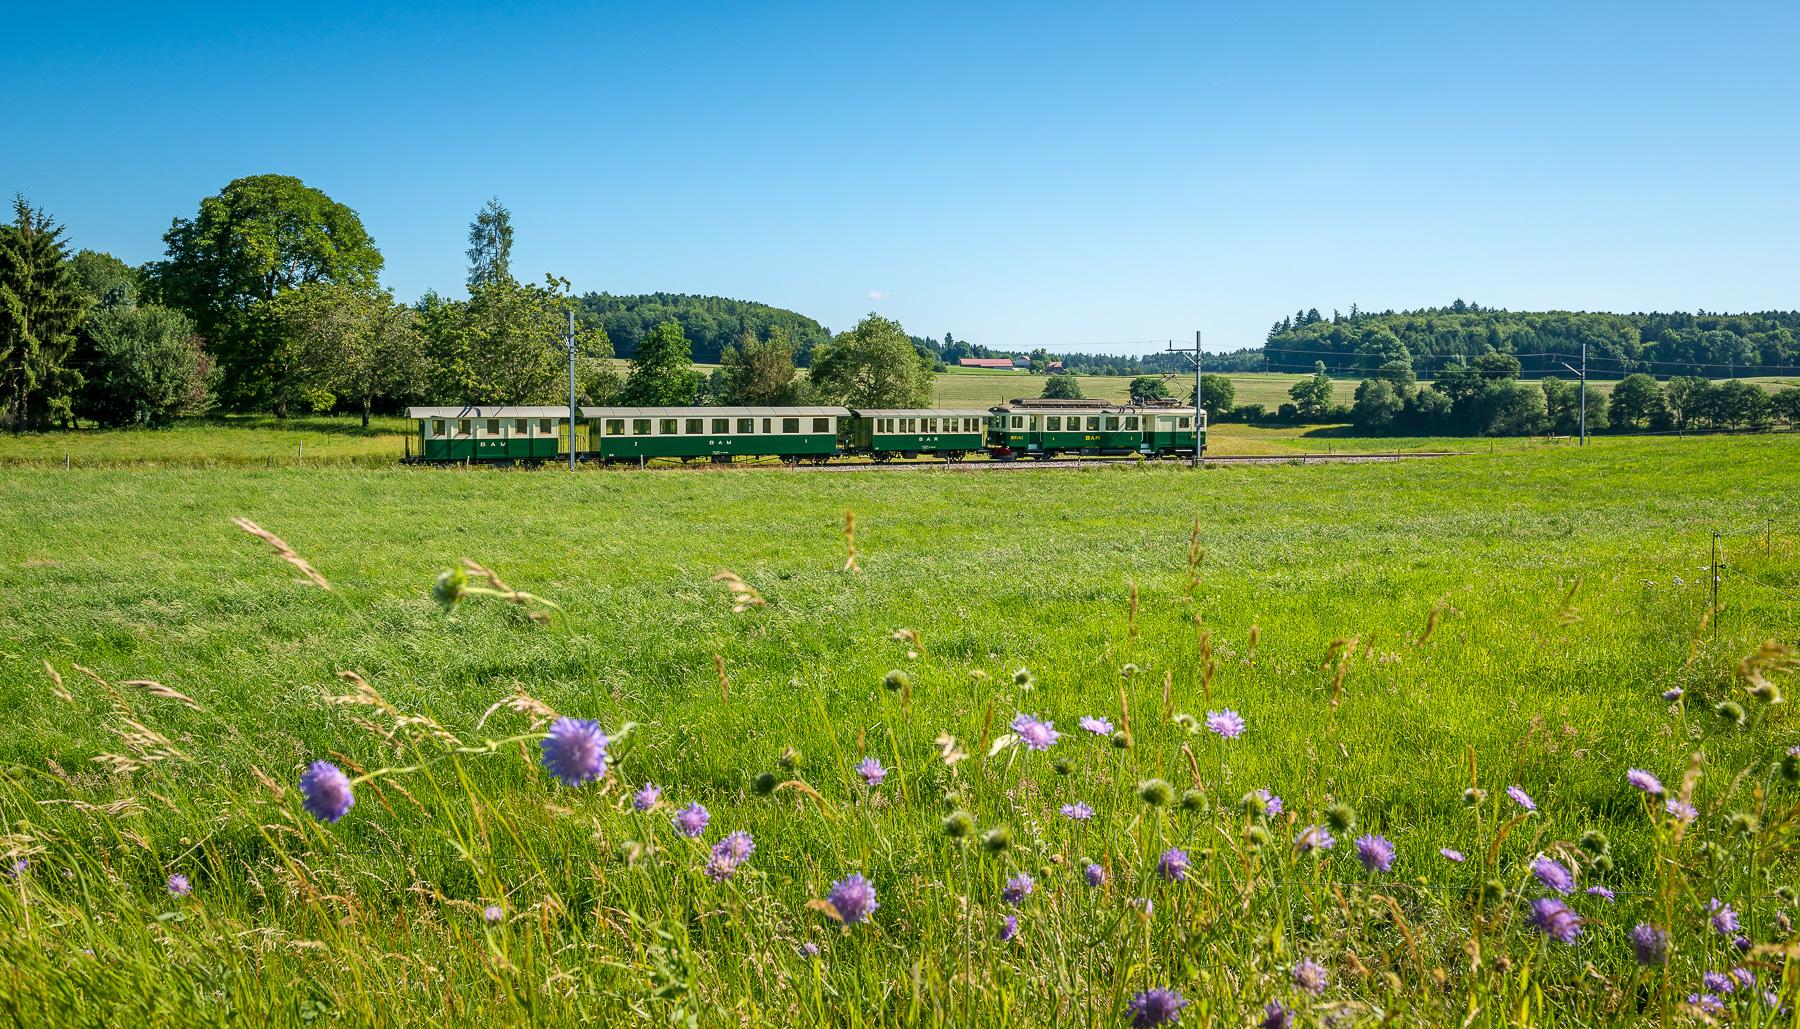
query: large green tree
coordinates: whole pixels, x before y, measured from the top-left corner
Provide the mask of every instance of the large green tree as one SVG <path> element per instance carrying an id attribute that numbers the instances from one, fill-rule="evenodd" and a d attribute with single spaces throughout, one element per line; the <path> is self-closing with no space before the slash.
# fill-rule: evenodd
<path id="1" fill-rule="evenodd" d="M 1314 374 L 1309 378 L 1296 383 L 1288 390 L 1299 417 L 1308 420 L 1318 420 L 1326 416 L 1332 406 L 1333 396 L 1332 380 L 1323 362 L 1315 362 Z"/>
<path id="2" fill-rule="evenodd" d="M 220 398 L 224 406 L 238 410 L 271 407 L 281 416 L 299 390 L 282 379 L 291 371 L 279 352 L 280 341 L 270 305 L 282 292 L 310 282 L 338 283 L 357 289 L 373 289 L 384 261 L 355 211 L 291 176 L 259 175 L 233 180 L 217 195 L 203 200 L 194 219 L 176 219 L 164 237 L 166 257 L 149 268 L 160 300 L 191 314 L 221 370 Z"/>
<path id="3" fill-rule="evenodd" d="M 361 290 L 340 283 L 316 282 L 302 285 L 281 295 L 273 303 L 284 350 L 291 350 L 305 370 L 289 378 L 359 406 L 364 428 L 368 427 L 376 400 L 396 400 L 415 393 L 423 384 L 426 366 L 422 339 L 415 325 L 417 316 L 412 308 L 397 304 L 386 291 Z"/>
<path id="4" fill-rule="evenodd" d="M 659 324 L 639 342 L 637 352 L 630 360 L 629 371 L 621 392 L 621 403 L 630 406 L 682 406 L 695 404 L 705 380 L 693 367 L 691 347 L 679 323 L 671 320 Z"/>
<path id="5" fill-rule="evenodd" d="M 435 402 L 450 404 L 541 404 L 561 402 L 567 398 L 566 314 L 571 304 L 565 280 L 547 276 L 544 285 L 526 285 L 507 278 L 475 287 L 467 301 L 453 301 L 428 293 L 416 307 L 429 367 L 427 390 Z M 584 382 L 605 379 L 598 367 L 611 352 L 603 328 L 577 320 L 576 342 L 579 378 Z"/>
<path id="6" fill-rule="evenodd" d="M 1083 394 L 1079 381 L 1074 375 L 1059 373 L 1047 376 L 1041 397 L 1052 399 L 1082 399 Z"/>
<path id="7" fill-rule="evenodd" d="M 189 318 L 180 311 L 158 305 L 134 303 L 114 288 L 107 294 L 117 301 L 105 304 L 90 320 L 85 330 L 83 372 L 86 378 L 75 404 L 75 414 L 105 426 L 166 427 L 181 417 L 203 413 L 212 404 L 213 369 Z"/>
<path id="8" fill-rule="evenodd" d="M 471 290 L 483 285 L 511 278 L 510 258 L 513 236 L 509 210 L 495 198 L 490 198 L 471 224 L 469 231 L 469 248 L 466 252 L 469 262 L 467 285 Z"/>
<path id="9" fill-rule="evenodd" d="M 1608 409 L 1611 423 L 1623 429 L 1641 428 L 1658 422 L 1667 415 L 1662 388 L 1652 376 L 1644 373 L 1636 373 L 1627 376 L 1616 384 L 1610 395 Z"/>
<path id="10" fill-rule="evenodd" d="M 718 376 L 714 400 L 720 404 L 751 406 L 789 406 L 800 402 L 805 383 L 798 378 L 792 341 L 784 327 L 773 326 L 765 340 L 748 328 L 737 342 L 725 350 Z"/>
<path id="11" fill-rule="evenodd" d="M 1133 405 L 1142 405 L 1158 399 L 1166 399 L 1172 396 L 1167 382 L 1162 375 L 1142 375 L 1132 379 L 1129 385 L 1129 399 Z"/>
<path id="12" fill-rule="evenodd" d="M 42 428 L 72 418 L 72 401 L 83 380 L 70 364 L 80 327 L 92 303 L 76 274 L 63 237 L 64 230 L 40 209 L 32 209 L 22 196 L 16 196 L 13 222 L 0 225 L 0 429 Z"/>
<path id="13" fill-rule="evenodd" d="M 835 336 L 815 354 L 809 377 L 822 398 L 849 407 L 886 408 L 925 408 L 931 405 L 934 384 L 930 362 L 918 352 L 898 322 L 871 313 L 850 330 Z"/>

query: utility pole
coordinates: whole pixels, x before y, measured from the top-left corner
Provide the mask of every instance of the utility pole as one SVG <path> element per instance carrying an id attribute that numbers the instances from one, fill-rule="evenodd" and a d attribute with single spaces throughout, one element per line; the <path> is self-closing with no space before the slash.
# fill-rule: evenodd
<path id="1" fill-rule="evenodd" d="M 577 412 L 576 405 L 576 344 L 574 324 L 574 315 L 572 307 L 567 310 L 567 323 L 565 339 L 569 362 L 569 412 L 568 427 L 569 471 L 576 471 L 576 451 Z"/>
<path id="2" fill-rule="evenodd" d="M 1191 462 L 1192 467 L 1199 468 L 1201 464 L 1200 427 L 1203 409 L 1201 398 L 1201 388 L 1203 368 L 1202 333 L 1196 329 L 1194 346 L 1191 351 L 1185 348 L 1176 349 L 1171 340 L 1167 345 L 1166 352 L 1184 354 L 1193 362 L 1195 371 L 1194 408 L 1194 421 L 1195 442 Z"/>
<path id="3" fill-rule="evenodd" d="M 1565 362 L 1558 360 L 1559 364 L 1578 375 L 1580 379 L 1579 395 L 1580 415 L 1580 445 L 1585 446 L 1587 440 L 1586 417 L 1587 371 L 1587 343 L 1584 339 L 1582 344 L 1581 365 L 1579 369 Z"/>

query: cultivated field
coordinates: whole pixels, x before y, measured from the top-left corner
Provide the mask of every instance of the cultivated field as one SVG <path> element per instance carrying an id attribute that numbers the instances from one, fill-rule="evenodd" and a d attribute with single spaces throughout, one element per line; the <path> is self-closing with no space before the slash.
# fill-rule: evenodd
<path id="1" fill-rule="evenodd" d="M 1757 676 L 1791 689 L 1778 649 L 1740 666 L 1765 639 L 1800 643 L 1800 464 L 1792 437 L 1620 440 L 1389 465 L 842 475 L 583 474 L 383 468 L 0 470 L 0 797 L 8 878 L 0 881 L 0 1012 L 18 1024 L 271 1024 L 1126 1025 L 1143 990 L 1178 991 L 1188 1025 L 1254 1025 L 1276 1003 L 1314 1024 L 1686 1024 L 1711 995 L 1742 1024 L 1769 1024 L 1800 988 L 1787 962 L 1799 789 L 1777 767 L 1800 733 L 1789 707 L 1750 696 Z M 552 714 L 596 720 L 613 737 L 605 779 L 564 786 L 539 759 Z M 559 608 L 468 594 L 448 612 L 431 598 L 435 578 L 465 557 Z M 314 760 L 356 776 L 354 807 L 327 825 L 331 796 L 296 786 Z M 230 520 L 241 515 L 278 535 L 330 585 L 321 589 Z M 1691 822 L 1626 781 L 1633 767 L 1657 775 Z M 1727 993 L 1701 976 L 1736 968 L 1757 981 Z M 1718 617 L 1710 618 L 1714 531 L 1723 545 Z M 695 839 L 672 816 L 696 803 L 711 817 Z M 713 850 L 741 829 L 755 846 L 741 862 Z M 648 812 L 631 798 L 647 782 L 663 790 Z M 877 906 L 841 886 L 865 875 Z M 754 593 L 714 579 L 728 568 Z"/>

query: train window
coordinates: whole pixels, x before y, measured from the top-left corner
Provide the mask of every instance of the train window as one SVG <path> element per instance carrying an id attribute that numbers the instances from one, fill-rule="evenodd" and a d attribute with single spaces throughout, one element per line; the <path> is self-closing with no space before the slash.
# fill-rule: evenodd
<path id="1" fill-rule="evenodd" d="M 1128 430 L 1136 430 L 1139 428 L 1137 416 L 1126 416 L 1124 423 L 1124 428 Z"/>
<path id="2" fill-rule="evenodd" d="M 604 435 L 611 436 L 618 436 L 624 434 L 624 419 L 605 419 L 604 424 Z"/>
<path id="3" fill-rule="evenodd" d="M 885 433 L 892 433 L 896 431 L 896 419 L 891 418 L 880 419 L 881 427 L 881 431 Z"/>
<path id="4" fill-rule="evenodd" d="M 552 419 L 547 418 L 543 418 L 539 420 L 538 430 L 541 434 L 548 435 L 553 434 Z"/>
<path id="5" fill-rule="evenodd" d="M 784 417 L 782 420 L 782 432 L 785 434 L 798 434 L 800 431 L 800 419 L 796 417 Z"/>
<path id="6" fill-rule="evenodd" d="M 492 436 L 500 434 L 499 419 L 487 419 L 484 431 L 488 435 Z"/>
<path id="7" fill-rule="evenodd" d="M 914 418 L 904 418 L 901 423 L 901 431 L 905 433 L 914 433 L 918 431 L 918 419 Z"/>
<path id="8" fill-rule="evenodd" d="M 1062 420 L 1060 416 L 1047 416 L 1046 421 L 1046 431 L 1060 431 L 1062 427 Z"/>
<path id="9" fill-rule="evenodd" d="M 1024 429 L 1024 419 L 1022 416 L 1014 415 L 1011 420 L 1013 429 Z"/>
<path id="10" fill-rule="evenodd" d="M 762 420 L 761 432 L 765 434 L 773 434 L 773 419 L 764 417 Z"/>
<path id="11" fill-rule="evenodd" d="M 659 426 L 658 433 L 664 435 L 674 435 L 679 433 L 679 420 L 672 418 L 659 419 Z"/>
<path id="12" fill-rule="evenodd" d="M 730 430 L 730 420 L 726 418 L 714 418 L 712 421 L 712 434 L 719 435 L 729 434 Z"/>
<path id="13" fill-rule="evenodd" d="M 704 434 L 704 419 L 698 418 L 691 418 L 686 420 L 685 433 L 691 435 L 699 435 Z"/>
<path id="14" fill-rule="evenodd" d="M 459 436 L 470 436 L 472 429 L 472 422 L 468 419 L 459 419 L 457 430 Z"/>
<path id="15" fill-rule="evenodd" d="M 1190 428 L 1191 424 L 1191 416 L 1181 416 L 1178 423 L 1180 428 L 1185 429 Z"/>
<path id="16" fill-rule="evenodd" d="M 442 419 L 434 419 L 431 422 L 430 434 L 435 437 L 442 437 L 445 433 L 445 421 Z"/>
<path id="17" fill-rule="evenodd" d="M 965 418 L 963 421 L 963 428 L 965 432 L 975 432 L 979 430 L 978 418 Z"/>
<path id="18" fill-rule="evenodd" d="M 1105 428 L 1109 431 L 1117 431 L 1120 427 L 1120 420 L 1118 416 L 1106 416 L 1105 421 Z"/>
<path id="19" fill-rule="evenodd" d="M 652 420 L 647 418 L 632 419 L 632 435 L 636 436 L 641 435 L 650 435 L 652 432 Z"/>
<path id="20" fill-rule="evenodd" d="M 831 433 L 831 420 L 827 417 L 815 417 L 812 421 L 812 431 L 815 433 Z"/>
<path id="21" fill-rule="evenodd" d="M 938 420 L 934 418 L 921 419 L 921 432 L 934 433 L 938 431 Z"/>
<path id="22" fill-rule="evenodd" d="M 755 420 L 752 418 L 739 418 L 737 421 L 737 430 L 739 434 L 753 434 L 755 430 Z"/>
<path id="23" fill-rule="evenodd" d="M 1087 431 L 1098 431 L 1100 427 L 1100 418 L 1097 416 L 1089 416 L 1087 419 Z"/>

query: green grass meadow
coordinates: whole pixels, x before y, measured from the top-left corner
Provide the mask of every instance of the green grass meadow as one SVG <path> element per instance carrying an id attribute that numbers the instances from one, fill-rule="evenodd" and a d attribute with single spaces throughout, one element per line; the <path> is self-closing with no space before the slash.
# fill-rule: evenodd
<path id="1" fill-rule="evenodd" d="M 820 474 L 751 470 L 667 474 L 284 465 L 233 448 L 284 429 L 176 429 L 218 450 L 220 467 L 13 467 L 0 470 L 0 865 L 0 1018 L 21 1025 L 1127 1025 L 1134 993 L 1168 986 L 1187 999 L 1182 1025 L 1255 1025 L 1278 1002 L 1308 1025 L 1693 1024 L 1704 972 L 1741 967 L 1758 981 L 1720 999 L 1735 1025 L 1790 1025 L 1800 987 L 1790 928 L 1800 790 L 1774 770 L 1800 733 L 1790 705 L 1751 698 L 1740 662 L 1767 639 L 1800 645 L 1800 449 L 1791 436 L 1602 440 L 1388 464 Z M 606 780 L 567 788 L 538 762 L 550 713 L 597 720 L 616 737 Z M 1583 931 L 1565 944 L 1530 927 L 1540 855 L 1617 894 L 1565 896 Z M 541 624 L 502 597 L 471 595 L 447 612 L 431 598 L 433 579 L 465 557 L 559 607 Z M 314 759 L 361 777 L 350 813 L 328 826 L 303 812 L 295 782 Z M 874 883 L 880 907 L 862 924 L 841 925 L 819 901 L 851 871 Z M 700 874 L 712 842 L 739 828 L 755 837 L 752 857 L 721 883 Z M 1648 769 L 1699 811 L 1686 826 L 1625 784 L 1627 768 Z M 1337 802 L 1355 809 L 1333 850 L 1303 855 L 1292 840 Z M 1627 933 L 1640 922 L 1668 929 L 1668 966 L 1635 964 Z M 276 533 L 331 585 L 311 586 L 234 516 Z M 1007 735 L 1018 713 L 1053 720 L 1062 738 L 1040 753 Z M 1391 870 L 1366 870 L 1351 841 L 1366 832 L 1393 842 Z M 697 801 L 712 813 L 701 840 L 675 835 L 669 813 Z M 1711 899 L 1732 904 L 1750 951 L 1709 926 Z M 1229 707 L 1249 726 L 1229 741 L 1191 723 Z M 1175 846 L 1193 863 L 1180 882 L 1158 875 L 1158 856 Z M 1186 804 L 1147 806 L 1137 785 L 1163 779 Z M 1076 727 L 1086 715 L 1129 729 L 1129 747 Z M 1291 979 L 1303 957 L 1329 972 L 1317 996 Z M 655 811 L 633 811 L 631 791 L 651 781 L 665 790 Z M 727 568 L 764 601 L 734 612 Z M 1023 872 L 1037 888 L 1015 907 L 1001 886 Z M 1261 787 L 1284 799 L 1279 815 L 1240 801 Z M 851 769 L 871 755 L 889 770 L 872 788 Z M 966 810 L 975 832 L 953 839 L 942 820 Z M 1301 454 L 1334 441 L 1271 435 Z M 1727 700 L 1744 708 L 1743 725 L 1712 712 Z M 1515 784 L 1536 800 L 1533 814 L 1505 796 Z M 350 457 L 375 438 L 338 432 Z M 1713 615 L 1714 532 L 1724 551 Z"/>

